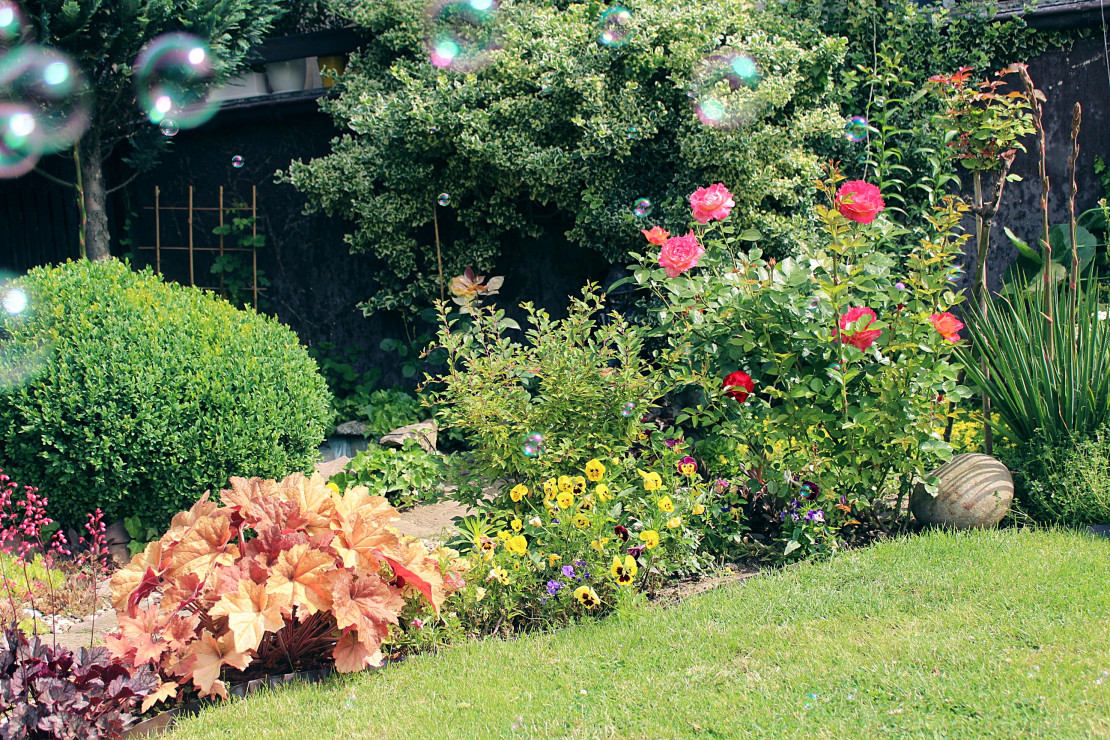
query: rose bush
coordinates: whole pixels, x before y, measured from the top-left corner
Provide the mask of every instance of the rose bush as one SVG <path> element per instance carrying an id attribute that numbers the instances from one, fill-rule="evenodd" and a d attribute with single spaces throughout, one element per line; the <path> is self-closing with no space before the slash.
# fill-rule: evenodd
<path id="1" fill-rule="evenodd" d="M 741 499 L 745 519 L 756 541 L 778 541 L 779 552 L 795 557 L 889 529 L 895 522 L 903 499 L 918 482 L 931 486 L 926 473 L 952 453 L 939 434 L 949 411 L 937 398 L 967 396 L 970 392 L 957 383 L 958 366 L 950 359 L 956 328 L 947 310 L 959 302 L 946 277 L 967 236 L 956 233 L 965 205 L 948 198 L 929 217 L 930 233 L 900 261 L 871 247 L 883 229 L 883 198 L 875 186 L 858 181 L 841 184 L 843 177 L 833 168 L 818 187 L 827 204 L 815 208 L 824 236 L 820 243 L 802 244 L 796 256 L 779 262 L 763 259 L 758 248 L 743 253 L 740 243 L 753 237 L 717 220 L 701 222 L 706 209 L 695 206 L 693 232 L 705 249 L 697 269 L 673 276 L 643 255 L 629 280 L 649 290 L 660 303 L 655 330 L 681 359 L 669 374 L 674 387 L 695 391 L 696 403 L 685 408 L 676 421 L 701 431 L 693 453 Z"/>

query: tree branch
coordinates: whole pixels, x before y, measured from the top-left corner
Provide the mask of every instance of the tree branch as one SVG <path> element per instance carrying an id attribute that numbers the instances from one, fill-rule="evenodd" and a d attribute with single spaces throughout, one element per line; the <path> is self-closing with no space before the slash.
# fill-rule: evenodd
<path id="1" fill-rule="evenodd" d="M 75 188 L 77 187 L 75 183 L 64 180 L 45 171 L 36 166 L 32 169 L 34 171 L 43 177 L 59 185 L 70 188 Z"/>
<path id="2" fill-rule="evenodd" d="M 140 172 L 135 172 L 127 179 L 123 182 L 118 185 L 113 187 L 106 190 L 105 195 L 109 195 L 112 193 L 125 187 L 135 180 L 139 176 Z"/>

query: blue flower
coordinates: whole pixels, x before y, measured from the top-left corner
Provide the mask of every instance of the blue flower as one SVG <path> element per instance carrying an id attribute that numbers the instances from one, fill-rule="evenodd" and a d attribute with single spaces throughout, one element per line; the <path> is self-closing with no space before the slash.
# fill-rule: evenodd
<path id="1" fill-rule="evenodd" d="M 570 565 L 564 565 L 561 570 L 563 575 L 568 578 L 575 577 L 574 567 Z"/>
<path id="2" fill-rule="evenodd" d="M 559 590 L 565 585 L 555 580 L 549 580 L 547 583 L 547 593 L 552 596 L 556 595 Z"/>

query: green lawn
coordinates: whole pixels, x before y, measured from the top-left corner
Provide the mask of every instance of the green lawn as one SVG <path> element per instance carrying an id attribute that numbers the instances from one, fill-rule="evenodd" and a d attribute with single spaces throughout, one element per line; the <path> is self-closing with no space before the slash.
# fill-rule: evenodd
<path id="1" fill-rule="evenodd" d="M 1012 530 L 965 534 L 931 533 L 760 576 L 703 594 L 673 608 L 647 608 L 629 616 L 511 642 L 491 641 L 461 645 L 442 654 L 421 656 L 378 673 L 362 674 L 315 686 L 297 686 L 217 707 L 184 722 L 171 738 L 236 738 L 731 737 L 817 738 L 926 737 L 931 738 L 1110 737 L 1110 591 L 1107 587 L 1110 541 L 1079 533 Z"/>

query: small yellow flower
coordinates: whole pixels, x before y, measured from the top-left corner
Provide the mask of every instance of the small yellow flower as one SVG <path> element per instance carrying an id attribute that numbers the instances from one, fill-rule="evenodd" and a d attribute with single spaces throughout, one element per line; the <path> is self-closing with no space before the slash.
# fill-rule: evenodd
<path id="1" fill-rule="evenodd" d="M 561 490 L 556 499 L 558 505 L 560 509 L 567 509 L 574 505 L 574 496 L 569 492 Z"/>
<path id="2" fill-rule="evenodd" d="M 330 489 L 336 493 L 341 493 L 341 492 L 337 484 L 333 482 L 327 482 L 326 487 Z"/>
<path id="3" fill-rule="evenodd" d="M 604 502 L 608 501 L 611 497 L 609 487 L 603 483 L 599 483 L 594 490 L 595 495 L 598 497 L 599 501 Z"/>
<path id="4" fill-rule="evenodd" d="M 479 587 L 475 587 L 475 600 L 479 602 L 484 598 L 487 592 L 486 588 Z"/>
<path id="5" fill-rule="evenodd" d="M 502 540 L 507 540 L 511 537 L 511 533 L 507 530 L 502 530 L 497 533 L 497 537 Z"/>
<path id="6" fill-rule="evenodd" d="M 658 507 L 663 511 L 669 513 L 673 513 L 674 509 L 674 505 L 672 501 L 669 496 L 665 496 L 660 499 L 657 502 Z"/>
<path id="7" fill-rule="evenodd" d="M 658 532 L 654 530 L 645 530 L 639 534 L 639 539 L 644 542 L 647 549 L 653 549 L 659 545 L 660 539 Z"/>
<path id="8" fill-rule="evenodd" d="M 518 502 L 528 495 L 529 489 L 522 484 L 519 484 L 510 490 L 510 497 L 513 502 Z"/>
<path id="9" fill-rule="evenodd" d="M 522 535 L 515 535 L 508 539 L 505 546 L 507 551 L 518 556 L 522 556 L 526 554 L 527 550 L 527 539 Z"/>
<path id="10" fill-rule="evenodd" d="M 513 519 L 510 523 L 511 528 L 515 532 L 520 532 L 522 528 L 523 524 L 520 519 Z"/>
<path id="11" fill-rule="evenodd" d="M 487 576 L 486 581 L 498 581 L 503 584 L 507 585 L 510 581 L 508 573 L 504 568 L 498 566 L 493 568 L 492 568 Z"/>
<path id="12" fill-rule="evenodd" d="M 675 529 L 681 525 L 681 517 L 676 516 L 671 518 L 667 522 L 667 527 L 671 529 Z"/>
<path id="13" fill-rule="evenodd" d="M 727 464 L 727 458 L 723 455 L 719 455 L 719 460 L 721 464 Z"/>
<path id="14" fill-rule="evenodd" d="M 572 492 L 576 495 L 583 495 L 586 489 L 586 481 L 584 477 L 580 476 L 576 476 L 572 481 Z"/>
<path id="15" fill-rule="evenodd" d="M 591 546 L 599 553 L 603 551 L 606 545 L 610 540 L 610 538 L 602 538 L 600 539 L 596 539 L 591 542 Z"/>
<path id="16" fill-rule="evenodd" d="M 552 478 L 544 482 L 543 487 L 546 500 L 553 500 L 558 490 L 556 479 Z"/>
<path id="17" fill-rule="evenodd" d="M 592 498 L 588 496 L 583 498 L 578 508 L 582 511 L 592 511 L 594 507 Z"/>
<path id="18" fill-rule="evenodd" d="M 561 555 L 557 554 L 552 554 L 548 557 L 549 567 L 553 567 L 562 560 Z"/>
<path id="19" fill-rule="evenodd" d="M 646 491 L 651 492 L 659 489 L 662 485 L 662 481 L 660 475 L 655 472 L 647 472 L 641 471 L 637 471 L 643 479 L 643 484 Z"/>
<path id="20" fill-rule="evenodd" d="M 598 459 L 592 459 L 586 463 L 585 468 L 586 475 L 591 482 L 598 482 L 605 476 L 606 468 Z"/>
<path id="21" fill-rule="evenodd" d="M 484 553 L 492 553 L 496 547 L 496 542 L 488 537 L 482 537 L 478 548 Z"/>
<path id="22" fill-rule="evenodd" d="M 586 528 L 590 526 L 590 521 L 587 517 L 582 514 L 577 514 L 573 517 L 572 522 L 576 528 L 581 529 Z"/>
<path id="23" fill-rule="evenodd" d="M 692 511 L 692 515 L 699 516 L 705 513 L 705 508 L 702 504 L 698 503 L 693 507 Z"/>
<path id="24" fill-rule="evenodd" d="M 573 597 L 588 609 L 592 609 L 600 604 L 600 599 L 594 590 L 588 586 L 581 586 L 573 592 Z"/>
<path id="25" fill-rule="evenodd" d="M 558 477 L 558 489 L 563 492 L 571 492 L 573 483 L 570 477 L 564 475 Z"/>
<path id="26" fill-rule="evenodd" d="M 623 563 L 619 556 L 615 556 L 611 568 L 611 575 L 617 582 L 621 586 L 630 585 L 638 571 L 638 567 L 635 559 L 630 556 L 625 556 Z"/>

